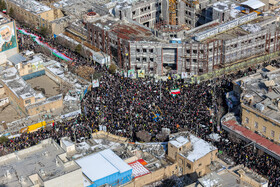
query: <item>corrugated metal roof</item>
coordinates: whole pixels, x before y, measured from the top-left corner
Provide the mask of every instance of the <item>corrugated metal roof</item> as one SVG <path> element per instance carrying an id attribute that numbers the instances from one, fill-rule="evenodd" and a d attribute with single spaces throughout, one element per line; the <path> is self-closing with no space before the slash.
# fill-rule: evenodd
<path id="1" fill-rule="evenodd" d="M 253 9 L 257 9 L 266 5 L 262 2 L 258 0 L 249 0 L 240 4 L 242 5 L 246 5 Z"/>
<path id="2" fill-rule="evenodd" d="M 26 58 L 20 54 L 16 54 L 12 56 L 7 59 L 15 65 L 21 62 L 26 60 Z"/>

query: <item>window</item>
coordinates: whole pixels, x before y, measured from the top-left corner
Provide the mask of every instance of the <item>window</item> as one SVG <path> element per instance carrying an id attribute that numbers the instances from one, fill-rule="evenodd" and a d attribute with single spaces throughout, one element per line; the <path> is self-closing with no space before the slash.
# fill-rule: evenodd
<path id="1" fill-rule="evenodd" d="M 25 101 L 25 104 L 27 104 L 31 103 L 31 100 L 29 99 Z"/>
<path id="2" fill-rule="evenodd" d="M 202 164 L 201 163 L 197 166 L 201 166 Z"/>
<path id="3" fill-rule="evenodd" d="M 142 62 L 144 62 L 148 61 L 147 60 L 146 56 L 145 58 L 144 56 L 142 60 L 144 61 Z"/>
<path id="4" fill-rule="evenodd" d="M 191 165 L 188 163 L 187 162 L 187 166 L 190 170 L 191 169 Z"/>
<path id="5" fill-rule="evenodd" d="M 150 49 L 150 53 L 153 53 L 153 49 Z"/>
<path id="6" fill-rule="evenodd" d="M 249 123 L 249 118 L 246 117 L 245 119 L 245 123 Z"/>
<path id="7" fill-rule="evenodd" d="M 136 49 L 136 52 L 140 52 L 140 49 Z"/>
<path id="8" fill-rule="evenodd" d="M 143 49 L 143 52 L 147 52 L 147 50 L 145 49 Z"/>
<path id="9" fill-rule="evenodd" d="M 136 15 L 136 11 L 134 11 L 132 13 L 134 17 Z"/>
<path id="10" fill-rule="evenodd" d="M 266 133 L 266 128 L 267 127 L 263 126 L 263 132 Z"/>
<path id="11" fill-rule="evenodd" d="M 140 58 L 136 58 L 136 61 L 139 62 L 140 62 Z"/>
<path id="12" fill-rule="evenodd" d="M 271 136 L 274 138 L 275 133 L 272 129 L 271 132 Z"/>
<path id="13" fill-rule="evenodd" d="M 153 62 L 155 60 L 152 58 L 150 58 L 150 61 Z"/>
<path id="14" fill-rule="evenodd" d="M 255 128 L 258 129 L 258 122 L 255 122 Z"/>

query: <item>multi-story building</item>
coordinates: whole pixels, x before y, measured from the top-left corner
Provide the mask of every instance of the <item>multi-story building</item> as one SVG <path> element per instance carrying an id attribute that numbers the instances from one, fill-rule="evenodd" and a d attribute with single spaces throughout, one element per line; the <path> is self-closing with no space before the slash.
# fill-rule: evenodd
<path id="1" fill-rule="evenodd" d="M 33 0 L 7 0 L 7 7 L 9 12 L 11 9 L 14 11 L 14 15 L 17 20 L 22 21 L 34 28 L 38 29 L 42 27 L 47 28 L 50 33 L 54 34 L 58 34 L 63 32 L 65 27 L 69 24 L 67 22 L 69 17 L 65 17 L 61 10 L 58 8 L 52 8 L 40 2 Z"/>
<path id="2" fill-rule="evenodd" d="M 183 134 L 174 134 L 170 136 L 170 140 L 168 143 L 168 158 L 173 161 L 177 162 L 179 170 L 179 175 L 184 175 L 188 174 L 197 173 L 198 177 L 205 175 L 207 172 L 207 167 L 212 163 L 210 162 L 215 161 L 218 149 L 202 139 L 195 136 L 189 133 Z"/>
<path id="3" fill-rule="evenodd" d="M 104 52 L 113 56 L 113 60 L 123 69 L 143 69 L 150 74 L 164 74 L 165 70 L 169 68 L 177 73 L 186 72 L 190 75 L 198 75 L 211 72 L 218 68 L 228 66 L 236 62 L 259 55 L 266 55 L 280 50 L 279 40 L 280 36 L 279 22 L 277 21 L 277 17 L 263 16 L 258 16 L 257 13 L 245 14 L 241 13 L 236 18 L 222 24 L 218 21 L 214 21 L 187 31 L 182 28 L 167 26 L 163 26 L 164 30 L 160 27 L 156 30 L 152 30 L 138 23 L 128 19 L 121 20 L 107 16 L 101 17 L 92 22 L 87 24 L 88 40 L 90 44 L 99 48 Z"/>
<path id="4" fill-rule="evenodd" d="M 137 1 L 130 4 L 126 2 L 117 3 L 114 9 L 116 13 L 113 15 L 121 20 L 125 18 L 127 18 L 137 22 L 149 28 L 153 28 L 155 24 L 155 23 L 160 22 L 162 1 L 160 0 L 155 0 L 157 1 L 151 0 L 145 1 L 141 0 L 143 1 Z"/>
<path id="5" fill-rule="evenodd" d="M 280 76 L 280 69 L 276 69 L 269 65 L 266 69 L 249 76 L 235 80 L 233 81 L 234 87 L 234 92 L 240 97 L 241 107 L 241 113 L 242 125 L 250 130 L 259 134 L 275 142 L 280 143 L 280 112 L 279 114 L 280 106 L 280 89 L 279 84 Z"/>

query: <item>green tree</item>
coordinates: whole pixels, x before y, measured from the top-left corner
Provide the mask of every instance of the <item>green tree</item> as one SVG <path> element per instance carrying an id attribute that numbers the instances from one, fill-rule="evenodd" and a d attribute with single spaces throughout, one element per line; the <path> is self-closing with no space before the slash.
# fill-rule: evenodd
<path id="1" fill-rule="evenodd" d="M 5 9 L 6 9 L 6 3 L 2 0 L 0 0 L 0 9 L 1 11 Z"/>
<path id="2" fill-rule="evenodd" d="M 11 7 L 9 11 L 9 16 L 13 18 L 15 18 L 15 13 L 13 8 Z"/>
<path id="3" fill-rule="evenodd" d="M 111 64 L 108 70 L 110 74 L 114 74 L 116 72 L 117 66 L 115 64 Z"/>
<path id="4" fill-rule="evenodd" d="M 80 55 L 82 48 L 81 44 L 78 44 L 75 48 L 75 52 L 79 53 Z"/>
<path id="5" fill-rule="evenodd" d="M 48 29 L 45 27 L 40 27 L 39 32 L 41 34 L 45 37 L 47 37 L 49 33 Z"/>
<path id="6" fill-rule="evenodd" d="M 1 144 L 8 141 L 9 139 L 5 136 L 1 136 L 0 138 L 0 142 Z"/>

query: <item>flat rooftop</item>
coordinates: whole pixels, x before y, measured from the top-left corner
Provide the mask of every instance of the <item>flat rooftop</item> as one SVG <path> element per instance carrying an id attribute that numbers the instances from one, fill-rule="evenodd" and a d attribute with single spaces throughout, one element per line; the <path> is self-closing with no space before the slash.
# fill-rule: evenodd
<path id="1" fill-rule="evenodd" d="M 50 10 L 52 9 L 48 6 L 40 2 L 33 0 L 24 1 L 20 0 L 9 0 L 12 2 L 25 9 L 26 10 L 35 14 L 39 14 Z"/>
<path id="2" fill-rule="evenodd" d="M 101 17 L 93 24 L 96 26 L 108 31 L 115 33 L 118 37 L 132 41 L 144 41 L 142 40 L 149 41 L 158 41 L 150 30 L 139 24 L 135 22 L 130 22 L 126 20 L 120 20 L 115 18 L 109 17 Z"/>
<path id="3" fill-rule="evenodd" d="M 40 94 L 37 94 L 35 90 L 32 89 L 30 85 L 29 85 L 19 76 L 16 68 L 14 67 L 7 67 L 7 68 L 1 71 L 0 74 L 1 81 L 9 87 L 12 92 L 19 98 L 26 99 L 34 96 L 39 98 L 43 98 L 44 96 Z"/>
<path id="4" fill-rule="evenodd" d="M 189 149 L 184 150 L 179 154 L 181 155 L 189 160 L 193 162 L 203 157 L 209 153 L 215 150 L 217 150 L 217 148 L 209 143 L 200 138 L 197 137 L 192 134 L 185 132 L 181 132 L 183 133 L 179 133 L 171 135 L 170 136 L 170 140 L 172 141 L 169 141 L 171 144 L 177 147 L 179 146 L 180 147 L 184 144 L 185 144 L 189 142 L 191 143 L 191 148 Z"/>
<path id="5" fill-rule="evenodd" d="M 25 81 L 30 84 L 33 89 L 38 93 L 40 93 L 44 95 L 47 98 L 60 94 L 60 89 L 58 84 L 51 79 L 46 75 L 41 75 L 43 76 L 36 77 Z"/>
<path id="6" fill-rule="evenodd" d="M 42 141 L 38 144 L 29 148 L 10 154 L 0 157 L 0 177 L 1 185 L 4 185 L 5 187 L 26 186 L 33 186 L 34 184 L 29 177 L 33 175 L 38 176 L 34 178 L 40 178 L 44 181 L 47 181 L 54 178 L 61 176 L 73 171 L 80 169 L 76 162 L 72 161 L 68 161 L 59 159 L 58 157 L 65 152 L 60 146 L 51 139 L 47 139 Z M 67 165 L 64 164 L 67 163 Z"/>
<path id="7" fill-rule="evenodd" d="M 11 21 L 11 19 L 6 15 L 1 12 L 0 13 L 0 25 L 4 24 Z"/>
<path id="8" fill-rule="evenodd" d="M 126 163 L 111 150 L 110 149 L 106 149 L 97 153 L 86 156 L 75 161 L 81 166 L 83 174 L 85 175 L 93 182 L 94 182 L 105 177 L 107 177 L 116 173 L 123 173 L 133 169 L 133 168 Z"/>
<path id="9" fill-rule="evenodd" d="M 243 104 L 251 108 L 260 112 L 264 115 L 280 123 L 280 109 L 278 106 L 277 101 L 280 97 L 280 69 L 271 69 L 269 65 L 269 67 L 263 69 L 252 75 L 241 78 L 233 81 L 242 88 L 243 92 L 241 98 L 243 100 Z"/>

